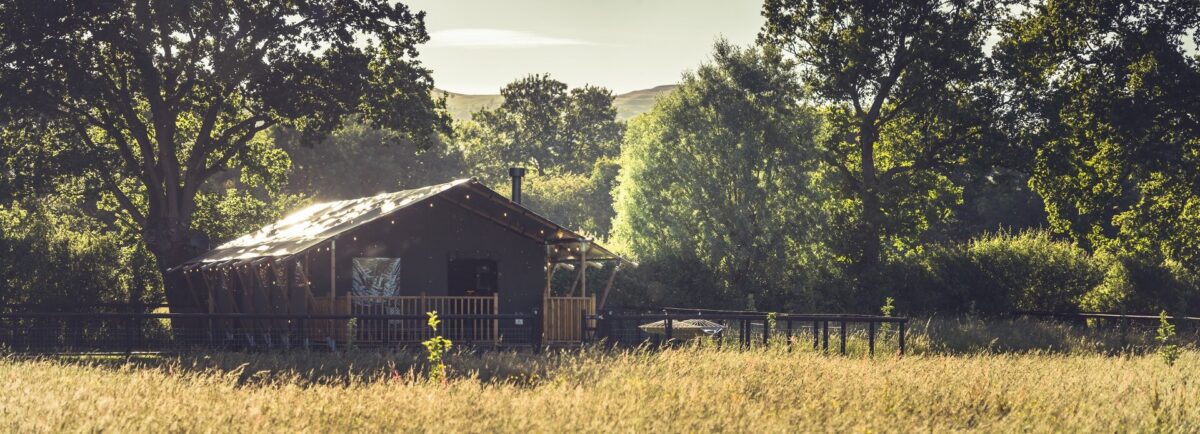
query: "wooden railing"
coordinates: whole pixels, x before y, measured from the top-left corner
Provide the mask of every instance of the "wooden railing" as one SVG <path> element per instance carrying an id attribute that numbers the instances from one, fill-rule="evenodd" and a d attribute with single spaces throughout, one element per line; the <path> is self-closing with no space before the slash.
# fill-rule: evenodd
<path id="1" fill-rule="evenodd" d="M 590 297 L 545 297 L 544 335 L 547 342 L 579 342 L 583 340 L 583 326 L 582 322 L 584 310 L 589 315 L 595 315 L 595 297 Z"/>
<path id="2" fill-rule="evenodd" d="M 372 297 L 352 297 L 352 315 L 418 315 L 422 317 L 428 312 L 435 311 L 442 315 L 494 315 L 499 313 L 497 296 L 421 296 Z M 355 343 L 361 345 L 380 345 L 392 343 L 409 343 L 422 341 L 432 336 L 425 320 L 364 320 L 355 324 Z M 474 320 L 453 319 L 442 321 L 439 333 L 455 342 L 496 342 L 499 338 L 499 324 L 494 320 Z"/>
<path id="3" fill-rule="evenodd" d="M 308 337 L 319 340 L 327 340 L 332 339 L 338 342 L 346 342 L 349 336 L 349 329 L 347 321 L 325 320 L 316 320 L 307 322 L 307 329 Z M 333 306 L 329 297 L 315 297 L 311 299 L 308 313 L 322 315 L 350 314 L 350 304 L 348 297 L 340 296 L 332 300 Z"/>

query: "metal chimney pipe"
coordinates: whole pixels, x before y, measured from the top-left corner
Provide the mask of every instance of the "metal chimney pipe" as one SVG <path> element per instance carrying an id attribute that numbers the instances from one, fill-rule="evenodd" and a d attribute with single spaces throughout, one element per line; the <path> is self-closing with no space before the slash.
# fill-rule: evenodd
<path id="1" fill-rule="evenodd" d="M 509 169 L 509 174 L 511 178 L 511 186 L 512 190 L 511 197 L 512 202 L 519 204 L 522 202 L 521 194 L 522 180 L 526 173 L 526 169 L 524 168 L 513 167 Z"/>

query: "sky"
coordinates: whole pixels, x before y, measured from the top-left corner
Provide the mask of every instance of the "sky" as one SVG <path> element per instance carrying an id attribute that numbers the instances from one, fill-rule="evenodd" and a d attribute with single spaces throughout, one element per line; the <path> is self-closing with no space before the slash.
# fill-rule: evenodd
<path id="1" fill-rule="evenodd" d="M 464 94 L 496 94 L 503 85 L 529 74 L 546 73 L 574 88 L 586 84 L 607 87 L 617 94 L 677 82 L 684 71 L 693 69 L 708 59 L 714 42 L 721 36 L 738 45 L 752 44 L 762 22 L 760 14 L 761 0 L 503 0 L 407 0 L 409 7 L 427 12 L 426 23 L 432 41 L 420 47 L 420 60 L 432 70 L 436 86 L 441 89 Z"/>

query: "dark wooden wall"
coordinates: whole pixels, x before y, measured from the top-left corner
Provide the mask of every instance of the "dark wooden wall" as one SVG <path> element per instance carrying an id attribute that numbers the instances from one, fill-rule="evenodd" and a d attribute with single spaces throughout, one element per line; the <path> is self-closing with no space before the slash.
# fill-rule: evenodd
<path id="1" fill-rule="evenodd" d="M 356 257 L 401 257 L 401 295 L 447 295 L 448 262 L 452 257 L 467 258 L 489 258 L 497 261 L 500 313 L 528 313 L 541 306 L 545 280 L 545 247 L 540 243 L 521 235 L 445 200 L 435 197 L 406 208 L 394 214 L 341 235 L 337 241 L 337 287 L 339 296 L 343 296 L 350 290 L 352 279 L 352 259 Z M 310 271 L 315 295 L 322 296 L 329 291 L 329 260 L 327 252 L 310 253 Z"/>

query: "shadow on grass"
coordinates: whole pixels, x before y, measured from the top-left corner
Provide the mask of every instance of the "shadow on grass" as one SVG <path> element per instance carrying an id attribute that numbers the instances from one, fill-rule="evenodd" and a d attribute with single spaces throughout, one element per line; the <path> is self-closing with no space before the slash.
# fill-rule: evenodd
<path id="1" fill-rule="evenodd" d="M 1090 322 L 1067 322 L 1027 318 L 999 318 L 986 319 L 965 317 L 949 318 L 935 318 L 910 322 L 914 338 L 915 353 L 954 354 L 997 353 L 1031 353 L 1134 355 L 1157 351 L 1159 346 L 1155 339 L 1158 324 L 1141 323 L 1121 324 Z M 1195 329 L 1178 335 L 1178 343 L 1194 346 L 1200 339 Z"/>
<path id="2" fill-rule="evenodd" d="M 113 369 L 152 369 L 175 375 L 218 375 L 236 377 L 237 384 L 267 384 L 278 382 L 298 384 L 345 385 L 388 380 L 406 382 L 426 381 L 428 365 L 425 354 L 416 350 L 352 350 L 339 352 L 230 352 L 165 354 L 105 355 L 66 355 L 47 357 L 58 362 Z M 559 358 L 571 356 L 564 352 L 533 354 L 527 352 L 462 350 L 451 352 L 446 361 L 453 376 L 472 378 L 485 383 L 500 382 L 522 385 L 533 385 L 546 377 L 551 369 L 561 364 Z"/>

